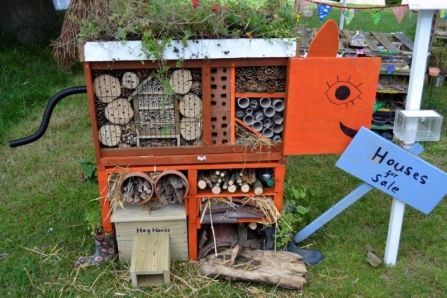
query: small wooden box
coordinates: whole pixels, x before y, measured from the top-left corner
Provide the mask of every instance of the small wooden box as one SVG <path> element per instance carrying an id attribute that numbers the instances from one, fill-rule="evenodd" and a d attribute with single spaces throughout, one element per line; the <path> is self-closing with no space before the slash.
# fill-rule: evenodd
<path id="1" fill-rule="evenodd" d="M 135 235 L 159 233 L 169 233 L 170 259 L 179 259 L 188 260 L 188 254 L 187 223 L 185 206 L 181 205 L 171 204 L 163 208 L 156 210 L 150 210 L 148 204 L 141 205 L 125 205 L 125 209 L 118 207 L 111 217 L 111 222 L 115 224 L 116 235 L 120 261 L 130 261 L 132 252 L 133 236 Z"/>
<path id="2" fill-rule="evenodd" d="M 130 272 L 133 288 L 157 285 L 170 284 L 170 262 L 169 239 L 169 235 L 166 233 L 155 233 L 153 234 L 145 234 L 135 235 L 133 238 L 132 252 Z"/>

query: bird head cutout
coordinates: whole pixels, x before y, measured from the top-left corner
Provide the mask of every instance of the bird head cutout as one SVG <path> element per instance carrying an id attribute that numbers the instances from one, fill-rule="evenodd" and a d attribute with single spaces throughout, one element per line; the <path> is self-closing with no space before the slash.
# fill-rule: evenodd
<path id="1" fill-rule="evenodd" d="M 286 112 L 287 127 L 284 133 L 284 154 L 313 154 L 342 153 L 360 128 L 371 126 L 371 122 L 380 69 L 381 59 L 368 57 L 337 57 L 339 46 L 339 33 L 336 22 L 329 20 L 321 28 L 313 39 L 305 58 L 289 58 L 288 89 L 287 93 L 288 105 Z"/>

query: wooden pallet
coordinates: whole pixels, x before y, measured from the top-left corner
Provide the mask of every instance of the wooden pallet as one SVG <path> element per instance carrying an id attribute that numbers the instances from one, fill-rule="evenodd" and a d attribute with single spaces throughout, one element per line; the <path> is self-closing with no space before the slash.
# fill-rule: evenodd
<path id="1" fill-rule="evenodd" d="M 350 47 L 350 42 L 353 36 L 358 33 L 365 37 L 365 49 L 364 47 L 365 54 L 388 55 L 412 55 L 414 46 L 414 42 L 407 37 L 402 33 L 383 33 L 375 31 L 369 32 L 344 30 L 340 30 L 340 40 L 339 53 L 343 52 L 347 54 L 355 54 L 356 52 L 355 48 Z M 300 48 L 302 52 L 306 52 L 313 38 L 318 30 L 316 28 L 312 29 L 300 28 L 299 32 L 300 44 Z"/>
<path id="2" fill-rule="evenodd" d="M 365 53 L 368 53 L 384 55 L 412 55 L 414 44 L 408 37 L 401 33 L 384 33 L 373 31 L 369 33 L 361 31 L 357 32 L 365 37 Z M 349 42 L 355 33 L 348 30 L 342 30 L 340 35 L 341 43 L 344 45 L 343 50 L 346 52 L 355 51 L 355 49 L 349 49 Z"/>

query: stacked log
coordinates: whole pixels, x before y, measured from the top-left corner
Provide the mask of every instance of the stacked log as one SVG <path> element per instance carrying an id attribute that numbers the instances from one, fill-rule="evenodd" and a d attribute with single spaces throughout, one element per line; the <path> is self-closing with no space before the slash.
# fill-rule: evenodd
<path id="1" fill-rule="evenodd" d="M 171 174 L 164 174 L 164 176 L 162 172 L 156 181 L 155 192 L 159 199 L 160 203 L 164 206 L 168 204 L 179 203 L 183 203 L 183 200 L 188 190 L 188 183 L 182 175 L 173 173 Z"/>
<path id="2" fill-rule="evenodd" d="M 180 136 L 187 142 L 198 142 L 202 134 L 202 103 L 201 99 L 202 91 L 202 76 L 200 68 L 194 69 L 179 69 L 167 72 L 163 77 L 168 79 L 170 86 L 164 86 L 162 78 L 157 77 L 156 72 L 147 70 L 129 71 L 98 72 L 94 74 L 93 90 L 96 96 L 96 112 L 101 144 L 111 147 L 117 146 L 121 148 L 132 146 L 140 146 L 142 142 L 138 140 L 139 136 L 134 133 L 126 132 L 126 126 L 129 124 L 134 126 L 142 136 L 149 139 L 167 135 L 171 135 L 179 140 L 175 145 L 180 145 Z M 175 97 L 179 100 L 177 109 Z M 174 91 L 174 95 L 168 91 Z"/>
<path id="3" fill-rule="evenodd" d="M 255 194 L 259 195 L 263 193 L 263 187 L 260 181 L 256 177 L 256 169 L 245 169 L 241 170 L 209 170 L 199 171 L 197 184 L 199 189 L 206 190 L 206 189 L 211 190 L 211 193 L 218 194 L 225 190 L 231 193 L 235 193 L 238 189 L 244 193 L 248 193 L 251 189 Z"/>
<path id="4" fill-rule="evenodd" d="M 124 180 L 122 188 L 123 196 L 123 201 L 133 204 L 138 204 L 147 201 L 151 196 L 153 191 L 152 186 L 148 180 L 142 177 L 134 176 L 128 178 Z"/>

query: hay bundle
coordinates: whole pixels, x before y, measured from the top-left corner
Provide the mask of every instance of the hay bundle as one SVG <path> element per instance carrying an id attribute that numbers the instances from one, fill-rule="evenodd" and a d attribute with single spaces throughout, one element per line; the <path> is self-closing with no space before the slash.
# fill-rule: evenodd
<path id="1" fill-rule="evenodd" d="M 80 24 L 82 20 L 86 20 L 92 16 L 100 17 L 107 13 L 108 9 L 108 0 L 72 0 L 69 5 L 66 12 L 62 28 L 61 34 L 51 45 L 53 49 L 53 56 L 61 69 L 70 70 L 70 67 L 77 61 L 78 55 L 78 37 L 80 30 Z"/>
<path id="2" fill-rule="evenodd" d="M 236 139 L 235 143 L 243 146 L 250 147 L 252 151 L 256 151 L 256 149 L 260 151 L 264 148 L 270 150 L 273 145 L 273 141 L 265 137 L 261 134 L 252 130 L 247 128 L 246 126 L 239 122 L 236 122 Z"/>
<path id="3" fill-rule="evenodd" d="M 245 197 L 242 202 L 243 202 L 243 205 L 247 204 L 255 206 L 256 210 L 260 212 L 264 215 L 264 224 L 276 224 L 277 221 L 281 215 L 281 214 L 278 210 L 274 204 L 273 200 L 269 197 L 259 196 L 255 196 L 251 197 Z"/>

